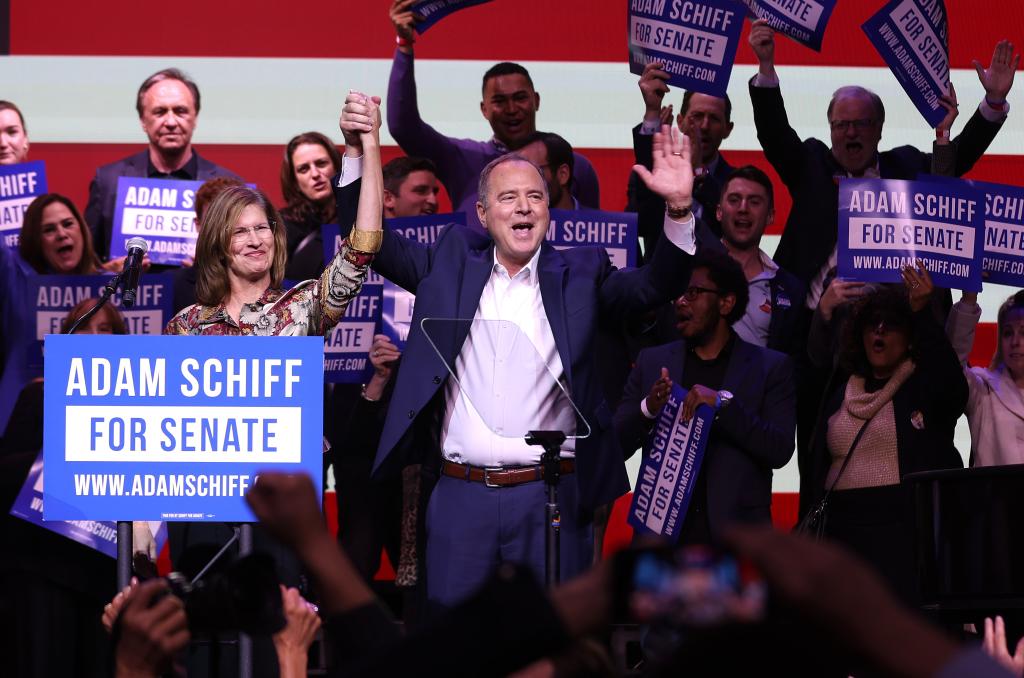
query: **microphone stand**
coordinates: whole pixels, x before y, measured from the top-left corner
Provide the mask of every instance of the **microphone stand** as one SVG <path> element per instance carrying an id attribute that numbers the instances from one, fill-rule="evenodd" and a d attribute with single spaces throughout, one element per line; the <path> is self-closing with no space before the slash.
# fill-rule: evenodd
<path id="1" fill-rule="evenodd" d="M 109 301 L 112 296 L 121 286 L 123 279 L 124 271 L 113 275 L 104 288 L 101 297 L 95 305 L 73 323 L 65 334 L 74 334 L 77 329 L 85 322 L 95 315 L 102 306 Z"/>
<path id="2" fill-rule="evenodd" d="M 525 438 L 526 444 L 542 446 L 544 450 L 540 460 L 544 470 L 544 480 L 547 490 L 547 500 L 545 506 L 547 529 L 545 543 L 545 582 L 548 588 L 553 588 L 560 583 L 560 536 L 561 518 L 558 500 L 558 488 L 560 481 L 560 449 L 567 436 L 564 432 L 555 430 L 536 430 L 528 432 Z"/>

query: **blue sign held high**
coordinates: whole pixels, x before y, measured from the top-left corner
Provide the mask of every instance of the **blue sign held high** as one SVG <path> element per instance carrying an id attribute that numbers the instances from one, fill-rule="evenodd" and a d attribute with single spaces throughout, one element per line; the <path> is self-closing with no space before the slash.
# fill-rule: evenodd
<path id="1" fill-rule="evenodd" d="M 872 179 L 843 179 L 839 185 L 838 242 L 838 274 L 841 278 L 869 282 L 901 282 L 901 269 L 921 258 L 937 287 L 975 291 L 981 291 L 982 253 L 984 226 L 984 195 L 963 182 L 945 182 Z"/>
<path id="2" fill-rule="evenodd" d="M 938 98 L 949 92 L 948 20 L 943 0 L 892 0 L 861 27 L 923 116 L 933 128 L 947 115 Z"/>
<path id="3" fill-rule="evenodd" d="M 629 0 L 628 41 L 630 69 L 632 73 L 641 74 L 648 63 L 656 61 L 663 62 L 663 68 L 670 76 L 669 83 L 686 89 L 720 97 L 725 97 L 747 8 L 732 0 Z"/>
<path id="4" fill-rule="evenodd" d="M 416 23 L 415 28 L 418 33 L 423 34 L 431 27 L 445 17 L 455 12 L 469 7 L 487 3 L 491 0 L 420 0 L 409 7 L 412 12 L 419 15 L 423 20 Z"/>
<path id="5" fill-rule="evenodd" d="M 243 496 L 263 470 L 309 473 L 318 489 L 322 472 L 323 343 L 320 337 L 127 336 L 53 335 L 46 337 L 44 414 L 47 424 L 44 439 L 44 519 L 53 520 L 253 521 Z"/>
<path id="6" fill-rule="evenodd" d="M 747 6 L 754 17 L 765 20 L 773 29 L 810 48 L 820 52 L 826 25 L 835 7 L 836 0 L 742 0 Z"/>

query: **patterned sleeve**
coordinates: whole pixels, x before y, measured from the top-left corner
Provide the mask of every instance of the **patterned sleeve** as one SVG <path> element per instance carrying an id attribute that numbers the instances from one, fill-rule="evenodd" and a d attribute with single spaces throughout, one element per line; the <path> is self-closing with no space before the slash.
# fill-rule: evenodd
<path id="1" fill-rule="evenodd" d="M 317 281 L 311 288 L 311 305 L 309 319 L 309 335 L 325 335 L 341 320 L 350 301 L 358 295 L 366 278 L 373 255 L 351 249 L 347 239 L 342 242 L 341 248 Z"/>
<path id="2" fill-rule="evenodd" d="M 179 312 L 168 322 L 163 331 L 163 335 L 187 335 L 192 334 L 191 328 L 194 326 L 194 317 L 199 307 L 194 305 L 186 308 Z"/>

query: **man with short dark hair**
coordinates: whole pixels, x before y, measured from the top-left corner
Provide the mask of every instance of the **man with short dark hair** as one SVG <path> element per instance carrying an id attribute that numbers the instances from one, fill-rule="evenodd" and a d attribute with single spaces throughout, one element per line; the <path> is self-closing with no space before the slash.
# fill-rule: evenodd
<path id="1" fill-rule="evenodd" d="M 110 255 L 112 233 L 118 178 L 122 176 L 131 177 L 202 181 L 221 176 L 238 177 L 233 173 L 199 156 L 192 146 L 192 137 L 200 108 L 199 87 L 179 69 L 163 69 L 143 81 L 137 93 L 136 106 L 142 127 L 148 138 L 148 149 L 123 159 L 98 168 L 90 186 L 89 199 L 84 216 L 93 234 L 94 249 L 103 261 Z"/>
<path id="2" fill-rule="evenodd" d="M 530 136 L 530 141 L 517 152 L 532 162 L 541 170 L 548 188 L 549 198 L 549 206 L 554 209 L 579 210 L 579 201 L 571 194 L 574 183 L 574 155 L 571 145 L 563 138 L 557 134 L 545 132 L 537 132 Z"/>
<path id="3" fill-rule="evenodd" d="M 688 90 L 683 96 L 681 109 L 675 121 L 680 131 L 689 134 L 700 146 L 700 154 L 694 156 L 697 185 L 695 192 L 696 211 L 716 236 L 721 236 L 721 229 L 716 213 L 721 186 L 733 168 L 721 155 L 719 150 L 722 143 L 731 133 L 733 126 L 731 119 L 732 106 L 728 96 L 720 98 Z M 652 62 L 645 67 L 638 84 L 645 104 L 645 113 L 642 122 L 632 129 L 635 162 L 646 167 L 651 164 L 651 138 L 661 124 L 671 124 L 673 107 L 663 105 L 665 95 L 670 91 L 667 83 L 669 76 L 660 62 Z M 651 194 L 632 174 L 629 183 L 629 209 L 637 211 L 640 235 L 644 240 L 646 251 L 653 247 L 659 234 L 656 223 L 663 206 L 656 195 Z"/>
<path id="4" fill-rule="evenodd" d="M 387 120 L 389 131 L 404 151 L 410 155 L 428 157 L 436 163 L 439 178 L 446 188 L 455 211 L 465 211 L 468 224 L 479 225 L 475 208 L 477 197 L 476 181 L 482 168 L 490 161 L 508 152 L 519 150 L 536 130 L 536 114 L 540 104 L 540 98 L 526 69 L 519 64 L 504 62 L 495 65 L 484 75 L 480 111 L 492 127 L 493 137 L 486 142 L 445 136 L 423 121 L 419 113 L 414 72 L 413 47 L 415 40 L 412 0 L 394 0 L 389 13 L 396 30 L 398 46 L 395 53 L 387 95 Z M 598 180 L 592 164 L 583 156 L 575 153 L 576 197 L 585 206 L 596 209 L 600 207 Z"/>
<path id="5" fill-rule="evenodd" d="M 394 159 L 385 164 L 383 168 L 384 196 L 384 214 L 386 218 L 415 216 L 436 214 L 438 206 L 438 195 L 440 188 L 436 174 L 436 166 L 430 159 L 423 158 L 403 156 Z"/>
<path id="6" fill-rule="evenodd" d="M 692 418 L 697 407 L 703 403 L 717 410 L 703 460 L 694 483 L 691 499 L 682 522 L 679 544 L 713 544 L 724 526 L 736 522 L 771 522 L 772 470 L 782 468 L 793 454 L 796 408 L 792 363 L 787 356 L 743 341 L 731 327 L 742 317 L 748 298 L 748 282 L 739 264 L 725 253 L 704 249 L 694 259 L 686 290 L 675 302 L 680 340 L 640 351 L 615 414 L 615 429 L 623 453 L 630 457 L 641 444 L 645 455 L 650 452 L 651 432 L 675 381 L 689 391 L 681 407 L 684 420 Z"/>
<path id="7" fill-rule="evenodd" d="M 774 221 L 774 196 L 771 180 L 763 171 L 749 164 L 733 171 L 724 182 L 716 213 L 722 229 L 722 242 L 727 253 L 739 263 L 749 285 L 749 300 L 744 313 L 732 327 L 744 341 L 790 354 L 802 349 L 801 332 L 801 310 L 806 289 L 797 278 L 777 265 L 759 246 L 767 226 Z"/>

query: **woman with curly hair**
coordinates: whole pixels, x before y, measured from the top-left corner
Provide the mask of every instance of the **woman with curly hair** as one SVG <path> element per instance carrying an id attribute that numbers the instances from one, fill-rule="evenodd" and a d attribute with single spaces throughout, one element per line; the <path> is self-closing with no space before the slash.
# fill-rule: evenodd
<path id="1" fill-rule="evenodd" d="M 917 266 L 903 269 L 905 291 L 886 287 L 859 300 L 844 328 L 838 367 L 829 384 L 813 435 L 810 486 L 815 493 L 811 506 L 820 505 L 820 500 L 828 494 L 824 528 L 825 535 L 850 547 L 875 566 L 906 601 L 913 601 L 917 595 L 909 496 L 900 480 L 907 474 L 921 471 L 961 467 L 963 462 L 953 443 L 955 423 L 963 411 L 969 393 L 957 357 L 928 307 L 934 286 L 920 259 Z"/>

